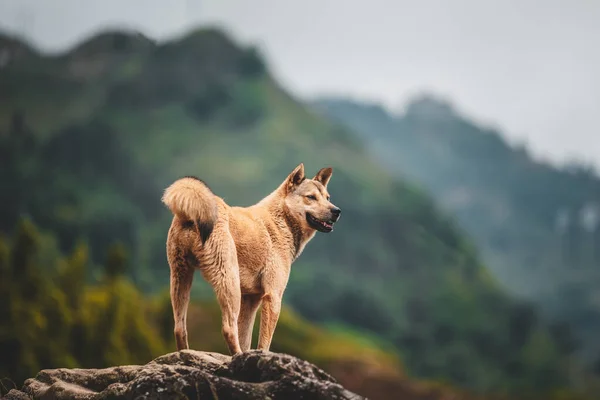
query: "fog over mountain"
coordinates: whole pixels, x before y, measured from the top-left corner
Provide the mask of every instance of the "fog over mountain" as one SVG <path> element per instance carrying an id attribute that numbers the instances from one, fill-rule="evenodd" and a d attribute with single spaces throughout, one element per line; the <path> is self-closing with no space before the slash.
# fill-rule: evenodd
<path id="1" fill-rule="evenodd" d="M 166 4 L 157 0 L 99 1 L 57 0 L 53 1 L 25 0 L 4 0 L 0 6 L 0 27 L 23 33 L 46 50 L 62 50 L 104 26 L 131 26 L 154 38 L 163 38 L 180 34 L 193 25 L 204 23 L 222 24 L 241 40 L 259 42 L 278 78 L 298 95 L 310 97 L 316 94 L 341 94 L 381 101 L 388 107 L 396 109 L 403 106 L 410 95 L 423 90 L 432 90 L 455 101 L 461 110 L 471 117 L 500 127 L 512 141 L 527 142 L 537 156 L 561 162 L 576 157 L 597 163 L 600 158 L 600 123 L 596 117 L 600 112 L 600 56 L 594 49 L 600 48 L 600 3 L 580 0 L 567 3 L 558 0 L 493 2 L 428 0 L 420 2 L 375 0 L 369 3 L 334 0 L 329 1 L 281 2 L 266 0 L 247 2 L 231 0 L 179 0 Z"/>

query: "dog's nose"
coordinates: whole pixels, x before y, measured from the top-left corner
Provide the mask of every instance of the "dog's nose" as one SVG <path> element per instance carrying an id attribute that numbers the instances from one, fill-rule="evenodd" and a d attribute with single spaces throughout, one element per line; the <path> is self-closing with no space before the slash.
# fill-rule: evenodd
<path id="1" fill-rule="evenodd" d="M 333 207 L 331 210 L 331 212 L 337 221 L 341 213 L 341 209 L 337 207 Z"/>

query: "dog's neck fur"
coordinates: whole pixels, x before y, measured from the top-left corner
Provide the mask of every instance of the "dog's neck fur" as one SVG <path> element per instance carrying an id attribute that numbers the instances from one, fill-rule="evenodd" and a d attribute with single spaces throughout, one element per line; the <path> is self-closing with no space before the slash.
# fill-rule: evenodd
<path id="1" fill-rule="evenodd" d="M 297 221 L 291 215 L 285 204 L 283 204 L 283 219 L 288 229 L 292 236 L 293 240 L 293 247 L 292 260 L 296 260 L 300 255 L 306 245 L 310 240 L 315 235 L 316 231 L 312 229 L 309 231 L 305 232 Z"/>
<path id="2" fill-rule="evenodd" d="M 286 184 L 284 181 L 276 190 L 260 201 L 257 205 L 261 205 L 265 206 L 270 210 L 271 214 L 275 219 L 278 228 L 289 241 L 289 247 L 291 251 L 291 261 L 293 262 L 299 257 L 307 243 L 314 237 L 316 230 L 312 229 L 307 230 L 303 229 L 301 225 L 291 214 L 285 202 Z"/>

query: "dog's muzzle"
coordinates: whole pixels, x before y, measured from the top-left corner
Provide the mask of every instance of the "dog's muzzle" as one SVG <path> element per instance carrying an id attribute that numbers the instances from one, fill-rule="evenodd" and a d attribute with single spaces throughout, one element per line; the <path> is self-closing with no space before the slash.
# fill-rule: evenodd
<path id="1" fill-rule="evenodd" d="M 315 217 L 307 213 L 306 219 L 311 227 L 321 232 L 328 233 L 332 231 L 334 223 L 338 221 L 341 214 L 341 210 L 337 207 L 333 207 L 330 211 L 330 217 L 326 220 L 322 220 Z"/>
<path id="2" fill-rule="evenodd" d="M 332 218 L 333 222 L 337 222 L 339 220 L 341 213 L 341 209 L 337 207 L 335 207 L 331 209 Z"/>

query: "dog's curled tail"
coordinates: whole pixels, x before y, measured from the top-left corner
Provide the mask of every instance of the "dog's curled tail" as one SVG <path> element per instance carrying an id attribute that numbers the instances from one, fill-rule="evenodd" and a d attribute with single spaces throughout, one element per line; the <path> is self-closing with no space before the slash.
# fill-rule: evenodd
<path id="1" fill-rule="evenodd" d="M 205 183 L 199 179 L 194 177 L 185 177 L 177 180 L 170 185 L 165 191 L 162 197 L 162 201 L 180 220 L 193 222 L 199 233 L 204 244 L 212 232 L 218 216 L 218 210 L 215 196 Z"/>

